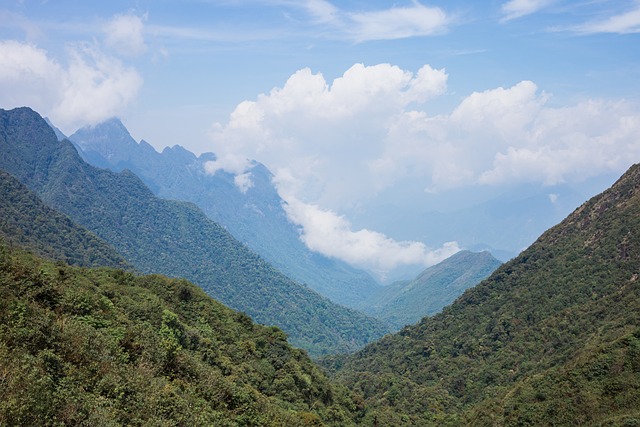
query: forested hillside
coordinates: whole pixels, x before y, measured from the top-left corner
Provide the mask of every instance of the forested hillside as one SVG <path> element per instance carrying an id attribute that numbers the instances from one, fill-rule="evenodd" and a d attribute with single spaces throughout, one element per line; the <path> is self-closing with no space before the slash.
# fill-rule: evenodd
<path id="1" fill-rule="evenodd" d="M 292 349 L 281 329 L 255 325 L 248 316 L 231 310 L 213 300 L 198 287 L 186 281 L 156 275 L 139 277 L 118 269 L 87 269 L 43 260 L 25 252 L 8 247 L 0 240 L 0 426 L 55 426 L 70 425 L 101 426 L 337 426 L 353 426 L 363 410 L 346 389 L 329 381 L 302 350 Z"/>
<path id="2" fill-rule="evenodd" d="M 220 226 L 207 218 L 197 207 L 188 203 L 158 199 L 133 173 L 126 171 L 118 174 L 91 166 L 81 160 L 74 147 L 67 141 L 58 142 L 52 130 L 38 114 L 27 108 L 0 112 L 0 168 L 12 173 L 51 206 L 59 210 L 109 243 L 139 271 L 187 278 L 200 286 L 212 296 L 232 308 L 245 312 L 260 323 L 279 326 L 289 334 L 292 343 L 316 355 L 353 350 L 382 336 L 387 330 L 382 323 L 357 312 L 334 304 L 307 288 L 287 278 L 236 240 Z"/>
<path id="3" fill-rule="evenodd" d="M 640 424 L 640 232 L 640 164 L 631 168 L 611 189 L 585 203 L 564 221 L 541 236 L 534 244 L 515 259 L 505 264 L 479 285 L 467 291 L 443 312 L 369 346 L 350 357 L 328 361 L 344 384 L 364 395 L 366 403 L 372 407 L 366 422 L 381 425 L 589 425 L 624 426 Z"/>
<path id="4" fill-rule="evenodd" d="M 128 264 L 122 256 L 102 240 L 87 230 L 73 223 L 70 219 L 59 212 L 46 206 L 37 196 L 10 174 L 0 170 L 0 234 L 8 244 L 13 244 L 30 249 L 41 256 L 79 266 L 105 266 L 126 268 Z"/>
<path id="5" fill-rule="evenodd" d="M 119 172 L 127 168 L 135 173 L 157 195 L 164 198 L 194 202 L 212 219 L 224 227 L 237 239 L 245 244 L 289 277 L 308 286 L 339 304 L 353 307 L 381 288 L 369 274 L 350 266 L 344 262 L 310 251 L 300 239 L 297 227 L 289 221 L 280 197 L 272 181 L 272 173 L 262 164 L 254 163 L 248 175 L 244 177 L 246 186 L 241 189 L 236 182 L 238 176 L 220 170 L 213 174 L 206 172 L 207 163 L 216 159 L 214 153 L 205 153 L 197 157 L 181 146 L 167 147 L 160 153 L 144 141 L 137 143 L 119 120 L 114 118 L 95 126 L 80 129 L 69 137 L 89 164 Z"/>
<path id="6" fill-rule="evenodd" d="M 417 323 L 423 317 L 435 314 L 451 303 L 467 289 L 476 285 L 502 264 L 488 252 L 475 253 L 468 251 L 461 251 L 437 264 L 426 269 L 413 280 L 394 283 L 374 294 L 359 306 L 363 312 L 382 320 L 394 326 L 398 330 L 407 325 Z"/>

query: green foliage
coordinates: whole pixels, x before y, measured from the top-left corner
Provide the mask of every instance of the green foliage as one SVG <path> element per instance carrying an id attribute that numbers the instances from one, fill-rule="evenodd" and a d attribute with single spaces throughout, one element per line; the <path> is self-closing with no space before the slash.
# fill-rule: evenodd
<path id="1" fill-rule="evenodd" d="M 349 392 L 327 379 L 303 352 L 290 347 L 283 332 L 277 328 L 255 325 L 248 316 L 231 310 L 213 300 L 192 283 L 157 275 L 137 277 L 125 271 L 102 268 L 89 270 L 43 260 L 0 244 L 0 426 L 38 425 L 42 426 L 83 425 L 100 426 L 141 425 L 291 426 L 354 425 L 360 413 Z"/>
<path id="2" fill-rule="evenodd" d="M 50 128 L 38 114 L 26 108 L 9 111 L 0 111 L 0 168 L 9 171 L 43 199 L 46 203 L 64 213 L 111 245 L 140 272 L 164 274 L 171 277 L 183 277 L 202 287 L 208 294 L 232 308 L 244 312 L 262 324 L 279 326 L 288 334 L 292 343 L 315 356 L 332 353 L 352 351 L 378 338 L 389 330 L 382 322 L 333 303 L 305 287 L 289 279 L 232 237 L 226 230 L 210 220 L 194 204 L 158 199 L 133 173 L 126 171 L 118 174 L 91 166 L 81 160 L 69 141 L 58 142 Z"/>
<path id="3" fill-rule="evenodd" d="M 441 313 L 368 346 L 353 356 L 327 359 L 326 364 L 352 389 L 362 394 L 370 408 L 369 413 L 393 418 L 393 425 L 570 425 L 632 425 L 639 420 L 640 397 L 640 353 L 638 349 L 640 316 L 640 165 L 635 165 L 609 190 L 587 202 L 560 224 L 547 232 L 517 258 L 505 264 L 480 285 L 468 290 Z"/>

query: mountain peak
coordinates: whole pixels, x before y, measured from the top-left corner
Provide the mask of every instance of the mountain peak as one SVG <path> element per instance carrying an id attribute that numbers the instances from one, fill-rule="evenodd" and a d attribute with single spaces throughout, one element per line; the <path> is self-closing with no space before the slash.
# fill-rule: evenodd
<path id="1" fill-rule="evenodd" d="M 111 164 L 126 164 L 130 159 L 138 150 L 138 145 L 120 119 L 114 117 L 94 126 L 87 126 L 80 129 L 70 136 L 69 139 L 79 150 L 85 160 L 100 167 L 107 167 Z"/>

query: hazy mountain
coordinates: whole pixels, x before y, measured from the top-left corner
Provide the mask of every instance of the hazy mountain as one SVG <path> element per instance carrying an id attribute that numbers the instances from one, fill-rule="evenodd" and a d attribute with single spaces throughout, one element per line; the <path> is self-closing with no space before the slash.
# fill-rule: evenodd
<path id="1" fill-rule="evenodd" d="M 367 272 L 353 268 L 345 263 L 310 251 L 300 239 L 297 227 L 289 221 L 282 205 L 282 201 L 272 183 L 272 173 L 261 163 L 254 163 L 250 176 L 251 184 L 243 189 L 237 185 L 235 175 L 220 171 L 212 175 L 205 172 L 205 163 L 215 159 L 214 153 L 206 153 L 198 157 L 180 146 L 165 149 L 160 153 L 143 140 L 138 144 L 118 119 L 112 119 L 98 125 L 81 129 L 68 138 L 80 149 L 84 159 L 91 164 L 118 172 L 127 169 L 133 171 L 160 197 L 193 202 L 201 208 L 209 217 L 223 226 L 233 235 L 291 278 L 307 285 L 318 292 L 338 303 L 353 307 L 381 287 Z"/>
<path id="2" fill-rule="evenodd" d="M 360 307 L 364 312 L 388 323 L 399 329 L 406 325 L 417 323 L 423 316 L 432 315 L 451 303 L 467 289 L 476 285 L 489 276 L 501 263 L 488 252 L 475 253 L 468 251 L 461 251 L 441 262 L 424 270 L 418 277 L 410 281 L 401 281 L 385 287 L 379 292 L 364 302 Z"/>
<path id="3" fill-rule="evenodd" d="M 24 185 L 11 175 L 0 169 L 0 234 L 8 245 L 18 245 L 33 251 L 42 257 L 63 261 L 68 264 L 88 267 L 93 266 L 104 266 L 126 268 L 130 267 L 123 257 L 111 246 L 86 229 L 77 225 L 66 216 L 44 204 L 39 198 Z"/>
<path id="4" fill-rule="evenodd" d="M 368 422 L 394 426 L 425 425 L 635 425 L 640 419 L 640 253 L 640 165 L 635 165 L 608 190 L 586 202 L 559 224 L 546 232 L 518 257 L 503 265 L 479 285 L 468 290 L 451 305 L 439 313 L 367 347 L 351 357 L 332 361 L 344 383 L 363 394 L 366 402 L 374 408 L 367 416 Z"/>
<path id="5" fill-rule="evenodd" d="M 279 326 L 290 335 L 292 344 L 309 350 L 313 355 L 352 350 L 381 336 L 387 329 L 382 323 L 354 311 L 332 303 L 327 299 L 289 279 L 241 244 L 219 225 L 209 219 L 193 204 L 157 198 L 131 171 L 116 173 L 92 166 L 82 161 L 74 147 L 67 141 L 58 142 L 52 130 L 38 114 L 27 108 L 8 111 L 0 110 L 0 168 L 12 173 L 51 206 L 59 210 L 109 243 L 141 272 L 165 274 L 174 277 L 184 277 L 193 281 L 215 298 L 235 309 L 246 312 L 260 323 Z"/>
<path id="6" fill-rule="evenodd" d="M 559 222 L 589 198 L 610 186 L 619 177 L 607 175 L 591 179 L 580 183 L 548 185 L 538 184 L 516 184 L 509 186 L 477 186 L 470 188 L 453 189 L 442 193 L 425 193 L 422 198 L 404 199 L 405 194 L 381 194 L 377 199 L 387 201 L 382 204 L 365 204 L 357 211 L 347 214 L 355 226 L 378 230 L 397 240 L 419 240 L 432 247 L 437 247 L 446 242 L 455 241 L 462 247 L 476 252 L 488 250 L 498 259 L 506 261 L 517 255 L 531 244 L 546 230 Z M 416 188 L 406 194 L 415 194 Z"/>
<path id="7" fill-rule="evenodd" d="M 362 409 L 346 389 L 330 381 L 311 361 L 305 353 L 289 346 L 281 329 L 255 325 L 247 315 L 230 310 L 187 281 L 157 275 L 140 277 L 115 269 L 85 269 L 47 261 L 6 246 L 0 242 L 0 369 L 2 373 L 0 392 L 0 424 L 7 427 L 32 426 L 299 426 L 322 425 L 339 427 L 352 425 Z"/>

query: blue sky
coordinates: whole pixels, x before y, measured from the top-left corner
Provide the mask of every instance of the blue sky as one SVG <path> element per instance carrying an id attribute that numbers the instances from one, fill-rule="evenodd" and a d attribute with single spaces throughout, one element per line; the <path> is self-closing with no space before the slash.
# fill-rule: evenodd
<path id="1" fill-rule="evenodd" d="M 179 144 L 195 152 L 214 151 L 220 158 L 209 166 L 210 173 L 223 169 L 237 173 L 242 190 L 251 184 L 248 158 L 264 162 L 275 174 L 280 193 L 289 203 L 290 217 L 303 226 L 308 246 L 356 264 L 384 269 L 384 258 L 394 266 L 437 254 L 430 262 L 455 250 L 455 244 L 427 250 L 422 242 L 399 242 L 372 230 L 357 229 L 349 220 L 349 214 L 383 202 L 382 195 L 417 188 L 413 199 L 457 189 L 536 183 L 543 185 L 578 182 L 601 174 L 620 173 L 640 158 L 640 0 L 396 1 L 257 0 L 239 1 L 19 1 L 5 0 L 0 3 L 0 108 L 30 105 L 67 133 L 118 115 L 137 139 L 144 139 L 159 149 Z"/>

